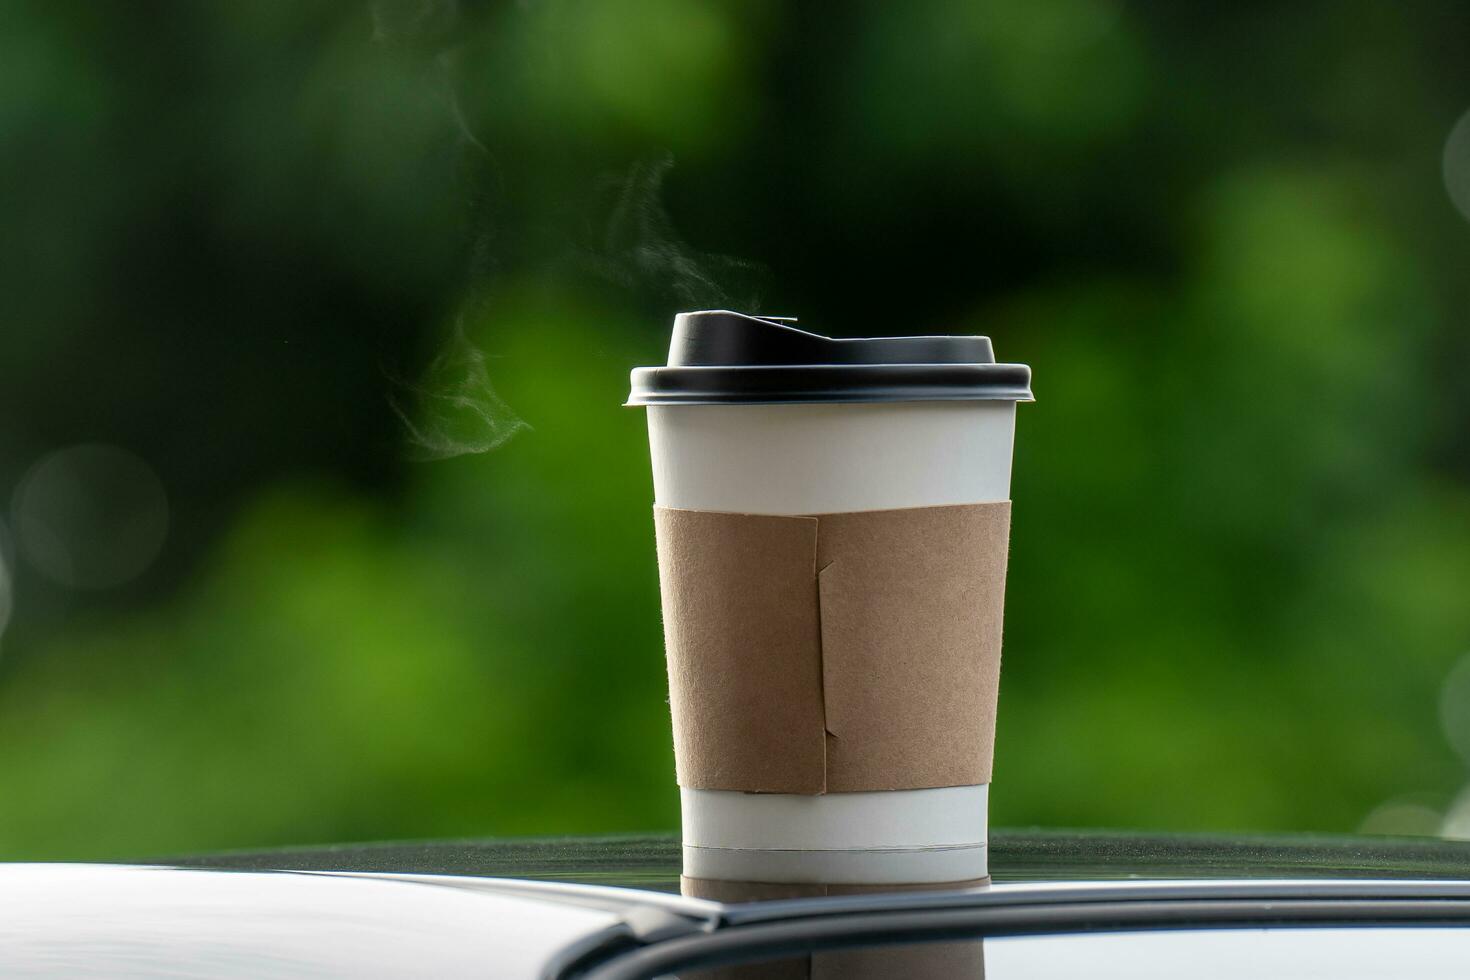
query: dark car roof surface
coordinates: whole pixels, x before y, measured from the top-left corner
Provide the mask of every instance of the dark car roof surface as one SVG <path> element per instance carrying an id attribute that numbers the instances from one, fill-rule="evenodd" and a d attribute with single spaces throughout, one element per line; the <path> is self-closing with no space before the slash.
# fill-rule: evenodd
<path id="1" fill-rule="evenodd" d="M 1267 879 L 1322 878 L 1470 879 L 1470 842 L 1420 838 L 1321 836 L 1244 836 L 1056 831 L 993 830 L 990 839 L 990 868 L 994 882 L 1101 881 L 1127 879 Z M 176 866 L 266 870 L 354 871 L 483 876 L 604 885 L 668 892 L 679 891 L 679 838 L 667 835 L 476 839 L 365 843 L 232 852 L 169 858 L 158 862 Z"/>

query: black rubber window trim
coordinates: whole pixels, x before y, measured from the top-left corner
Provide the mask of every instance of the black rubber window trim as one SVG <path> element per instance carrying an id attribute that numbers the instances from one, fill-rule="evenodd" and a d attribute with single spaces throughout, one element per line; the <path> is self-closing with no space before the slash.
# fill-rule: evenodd
<path id="1" fill-rule="evenodd" d="M 1293 894 L 1285 887 L 1279 896 L 1267 893 L 1248 896 L 1223 894 L 1216 897 L 1117 897 L 1083 901 L 989 902 L 970 906 L 862 911 L 787 919 L 771 919 L 684 935 L 649 945 L 619 950 L 600 962 L 582 961 L 560 976 L 582 980 L 645 980 L 689 969 L 764 960 L 826 949 L 1009 936 L 1181 929 L 1193 930 L 1265 927 L 1470 926 L 1470 894 L 1439 893 L 1372 896 L 1345 894 Z"/>

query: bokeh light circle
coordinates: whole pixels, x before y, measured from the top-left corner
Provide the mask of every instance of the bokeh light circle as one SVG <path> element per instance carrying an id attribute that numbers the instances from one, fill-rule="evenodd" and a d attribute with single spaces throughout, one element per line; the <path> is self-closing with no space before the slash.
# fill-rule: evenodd
<path id="1" fill-rule="evenodd" d="M 0 520 L 0 638 L 2 638 L 9 623 L 14 607 L 13 577 L 10 570 L 11 556 L 9 536 L 4 522 Z"/>
<path id="2" fill-rule="evenodd" d="M 41 459 L 23 476 L 14 498 L 12 514 L 17 550 L 40 574 L 57 583 L 74 589 L 103 589 L 121 585 L 137 577 L 154 561 L 161 549 L 168 530 L 168 506 L 164 487 L 152 468 L 134 453 L 115 445 L 83 444 L 58 450 Z"/>
<path id="3" fill-rule="evenodd" d="M 1445 678 L 1440 691 L 1439 712 L 1442 731 L 1448 743 L 1460 756 L 1470 766 L 1470 653 L 1460 657 Z"/>
<path id="4" fill-rule="evenodd" d="M 1443 828 L 1444 816 L 1437 810 L 1421 802 L 1409 800 L 1390 800 L 1371 810 L 1358 827 L 1357 833 L 1367 835 L 1410 836 L 1438 836 Z"/>
<path id="5" fill-rule="evenodd" d="M 1457 120 L 1446 141 L 1443 156 L 1443 177 L 1447 191 L 1453 203 L 1463 216 L 1470 220 L 1470 111 Z"/>
<path id="6" fill-rule="evenodd" d="M 1470 786 L 1460 791 L 1447 809 L 1440 830 L 1440 836 L 1454 840 L 1470 840 Z"/>

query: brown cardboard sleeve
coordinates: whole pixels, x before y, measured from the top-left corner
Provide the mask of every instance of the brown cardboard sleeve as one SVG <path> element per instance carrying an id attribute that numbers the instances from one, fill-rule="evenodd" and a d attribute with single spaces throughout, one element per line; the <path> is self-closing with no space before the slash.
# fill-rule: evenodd
<path id="1" fill-rule="evenodd" d="M 678 783 L 687 788 L 809 794 L 985 784 L 990 780 L 1009 526 L 1009 502 L 990 503 L 788 517 L 655 508 Z"/>

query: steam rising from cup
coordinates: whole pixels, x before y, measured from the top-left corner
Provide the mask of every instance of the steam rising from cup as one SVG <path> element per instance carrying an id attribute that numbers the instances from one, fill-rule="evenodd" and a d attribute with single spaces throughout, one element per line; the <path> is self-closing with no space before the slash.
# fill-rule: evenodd
<path id="1" fill-rule="evenodd" d="M 416 382 L 390 377 L 389 405 L 404 427 L 407 455 L 415 461 L 434 461 L 490 452 L 530 427 L 497 395 L 488 373 L 485 354 L 466 337 L 462 323 L 456 322 L 450 337 Z"/>

